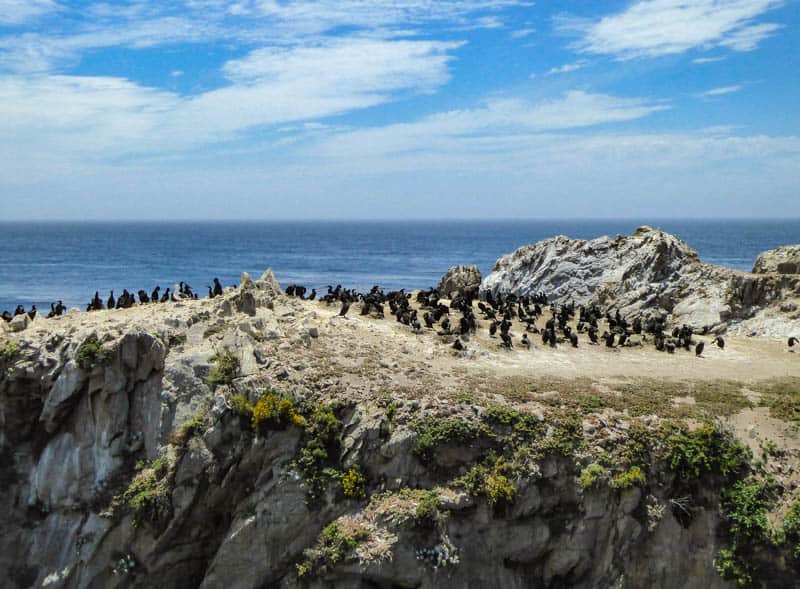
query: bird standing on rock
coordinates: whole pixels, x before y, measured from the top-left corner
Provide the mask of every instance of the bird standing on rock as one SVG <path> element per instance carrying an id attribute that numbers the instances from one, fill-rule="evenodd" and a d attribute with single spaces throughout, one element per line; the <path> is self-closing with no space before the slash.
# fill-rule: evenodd
<path id="1" fill-rule="evenodd" d="M 722 350 L 725 346 L 725 342 L 722 336 L 717 336 L 714 341 L 718 348 Z"/>
<path id="2" fill-rule="evenodd" d="M 345 299 L 342 303 L 342 307 L 340 309 L 338 317 L 345 317 L 348 312 L 350 307 L 350 303 L 349 300 Z"/>
<path id="3" fill-rule="evenodd" d="M 705 344 L 701 340 L 695 347 L 695 353 L 696 357 L 701 357 L 704 349 Z"/>
<path id="4" fill-rule="evenodd" d="M 790 349 L 790 351 L 793 351 L 792 347 L 793 348 L 795 344 L 799 342 L 798 338 L 794 337 L 789 337 L 788 342 L 788 346 Z"/>

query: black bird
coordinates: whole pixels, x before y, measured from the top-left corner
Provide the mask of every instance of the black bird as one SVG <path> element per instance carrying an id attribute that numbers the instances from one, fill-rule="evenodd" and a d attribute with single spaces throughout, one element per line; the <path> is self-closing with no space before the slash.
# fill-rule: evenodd
<path id="1" fill-rule="evenodd" d="M 794 345 L 800 341 L 798 338 L 794 337 L 789 337 L 788 342 L 788 344 L 789 348 L 793 348 Z"/>
<path id="2" fill-rule="evenodd" d="M 578 338 L 577 334 L 573 333 L 570 333 L 569 339 L 570 339 L 571 346 L 574 348 L 578 348 Z"/>
<path id="3" fill-rule="evenodd" d="M 605 341 L 606 347 L 610 348 L 614 348 L 615 337 L 614 333 L 607 333 L 607 332 L 603 334 L 603 337 Z"/>
<path id="4" fill-rule="evenodd" d="M 348 312 L 350 307 L 350 301 L 346 299 L 342 301 L 342 306 L 339 312 L 339 316 L 342 317 L 346 316 L 347 312 Z"/>
<path id="5" fill-rule="evenodd" d="M 622 333 L 619 338 L 618 346 L 623 347 L 627 341 L 628 337 L 627 333 Z"/>
<path id="6" fill-rule="evenodd" d="M 463 351 L 466 349 L 465 347 L 459 338 L 458 339 L 457 337 L 452 346 L 452 348 L 458 351 Z"/>
<path id="7" fill-rule="evenodd" d="M 696 357 L 700 357 L 702 355 L 704 348 L 705 344 L 701 340 L 695 347 L 695 353 Z"/>
<path id="8" fill-rule="evenodd" d="M 531 342 L 528 338 L 527 333 L 523 333 L 521 340 L 521 343 L 525 348 L 529 350 L 531 346 Z"/>
<path id="9" fill-rule="evenodd" d="M 513 342 L 512 344 L 511 336 L 506 332 L 502 332 L 501 335 L 502 345 L 510 350 L 513 346 Z"/>
<path id="10" fill-rule="evenodd" d="M 110 309 L 114 309 L 116 304 L 115 298 L 114 295 L 114 290 L 110 291 L 110 295 L 107 301 L 107 308 Z"/>
<path id="11" fill-rule="evenodd" d="M 214 298 L 215 295 L 214 294 L 211 286 L 209 285 L 207 285 L 208 293 L 208 298 L 210 299 Z"/>
<path id="12" fill-rule="evenodd" d="M 151 296 L 151 301 L 154 302 L 159 302 L 160 300 L 160 286 L 156 286 L 154 290 L 152 291 Z"/>
<path id="13" fill-rule="evenodd" d="M 714 341 L 714 342 L 720 349 L 724 349 L 725 345 L 725 342 L 722 336 L 717 336 Z"/>
<path id="14" fill-rule="evenodd" d="M 214 296 L 219 296 L 223 294 L 223 288 L 218 278 L 216 276 L 213 280 L 214 284 L 214 286 L 213 290 Z"/>
<path id="15" fill-rule="evenodd" d="M 165 303 L 169 301 L 171 296 L 170 293 L 170 288 L 168 287 L 165 292 L 164 295 L 161 296 L 160 301 L 161 303 Z"/>
<path id="16" fill-rule="evenodd" d="M 32 321 L 35 317 L 37 313 L 36 305 L 34 304 L 33 304 L 31 309 L 27 314 Z"/>
<path id="17" fill-rule="evenodd" d="M 56 314 L 57 316 L 61 316 L 66 310 L 66 308 L 61 300 L 59 300 L 58 303 L 55 308 Z"/>
<path id="18" fill-rule="evenodd" d="M 317 292 L 315 288 L 312 288 L 311 292 L 307 300 L 311 301 L 315 300 L 316 296 L 317 296 Z"/>

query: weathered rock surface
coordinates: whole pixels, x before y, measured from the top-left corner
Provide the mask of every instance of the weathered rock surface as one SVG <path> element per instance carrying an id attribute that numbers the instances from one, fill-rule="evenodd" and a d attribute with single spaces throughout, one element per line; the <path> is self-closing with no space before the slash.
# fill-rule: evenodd
<path id="1" fill-rule="evenodd" d="M 481 283 L 481 273 L 479 267 L 472 265 L 459 265 L 450 268 L 442 278 L 437 288 L 444 297 L 447 298 L 459 293 L 466 296 L 475 295 L 478 293 Z"/>
<path id="2" fill-rule="evenodd" d="M 30 326 L 0 356 L 0 574 L 4 587 L 103 587 L 308 588 L 577 587 L 728 588 L 712 564 L 720 547 L 718 502 L 711 492 L 700 496 L 689 520 L 668 505 L 683 492 L 672 474 L 653 471 L 648 500 L 643 489 L 581 488 L 579 461 L 558 452 L 546 453 L 515 479 L 515 501 L 505 509 L 496 509 L 483 497 L 469 495 L 452 483 L 498 442 L 495 433 L 478 442 L 447 443 L 436 450 L 436 464 L 423 461 L 415 451 L 421 435 L 415 426 L 418 417 L 477 424 L 486 410 L 478 405 L 440 400 L 429 362 L 409 350 L 425 336 L 401 330 L 396 322 L 338 318 L 335 308 L 283 296 L 269 273 L 257 281 L 248 280 L 215 299 L 71 315 Z M 311 434 L 296 423 L 254 432 L 249 416 L 233 410 L 237 403 L 255 403 L 266 390 L 281 391 L 306 404 L 305 420 L 326 403 L 334 403 L 339 437 L 327 450 L 330 468 L 361 470 L 365 493 L 395 509 L 379 516 L 367 498 L 344 497 L 339 479 L 331 478 L 321 499 L 309 501 L 311 481 L 298 464 Z M 328 524 L 353 521 L 371 534 L 365 544 L 328 567 L 300 579 L 297 566 Z M 156 460 L 166 461 L 168 473 L 149 491 L 163 490 L 160 517 L 137 521 L 129 493 L 141 475 L 154 473 Z M 398 491 L 405 487 L 432 491 L 447 517 L 436 525 L 414 523 L 418 503 L 403 511 Z M 623 440 L 627 422 L 593 418 L 591 444 L 610 450 L 613 440 Z M 457 547 L 460 561 L 437 569 L 416 557 L 418 548 Z M 225 350 L 236 359 L 238 367 L 227 383 L 209 385 L 216 355 Z M 380 344 L 366 355 L 353 353 L 368 333 Z M 564 443 L 550 422 L 542 431 L 552 448 Z M 661 507 L 658 521 L 651 521 L 646 500 Z M 427 395 L 398 395 L 415 382 Z M 365 374 L 371 377 L 365 391 L 357 376 Z M 775 577 L 774 587 L 786 586 L 786 577 Z M 86 342 L 99 342 L 91 354 L 86 353 Z"/>
<path id="3" fill-rule="evenodd" d="M 761 253 L 757 258 L 753 268 L 752 272 L 758 274 L 772 273 L 791 274 L 800 274 L 800 245 L 786 245 Z"/>
<path id="4" fill-rule="evenodd" d="M 800 326 L 800 314 L 783 310 L 800 300 L 800 277 L 749 274 L 702 263 L 693 249 L 673 235 L 644 226 L 630 236 L 602 237 L 590 240 L 581 240 L 560 236 L 522 247 L 500 258 L 481 285 L 484 292 L 526 295 L 545 292 L 552 303 L 599 304 L 604 308 L 617 309 L 626 317 L 665 315 L 675 324 L 686 324 L 716 332 L 749 333 L 782 337 L 797 331 Z"/>

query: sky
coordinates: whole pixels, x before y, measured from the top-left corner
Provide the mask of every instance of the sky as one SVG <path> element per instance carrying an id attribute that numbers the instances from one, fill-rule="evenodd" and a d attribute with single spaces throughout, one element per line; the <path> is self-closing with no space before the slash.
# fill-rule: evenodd
<path id="1" fill-rule="evenodd" d="M 0 0 L 0 218 L 9 220 L 138 219 L 376 219 L 800 217 L 800 2 L 796 0 L 669 0 L 528 2 L 523 0 L 214 0 L 132 1 Z"/>

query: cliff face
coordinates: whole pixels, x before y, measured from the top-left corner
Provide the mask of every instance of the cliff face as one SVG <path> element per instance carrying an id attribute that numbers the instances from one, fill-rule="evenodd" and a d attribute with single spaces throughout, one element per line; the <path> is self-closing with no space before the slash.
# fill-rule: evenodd
<path id="1" fill-rule="evenodd" d="M 686 440 L 704 440 L 687 430 L 661 429 L 661 417 L 634 418 L 598 404 L 602 393 L 547 386 L 540 397 L 509 391 L 520 407 L 515 410 L 482 374 L 491 402 L 466 395 L 476 381 L 447 381 L 469 364 L 466 356 L 451 356 L 443 345 L 441 374 L 428 352 L 430 343 L 390 322 L 340 318 L 319 303 L 307 303 L 281 296 L 273 279 L 254 282 L 244 276 L 240 288 L 217 299 L 75 315 L 33 324 L 24 333 L 0 342 L 0 572 L 9 587 L 319 587 L 599 587 L 710 588 L 731 586 L 715 570 L 715 559 L 726 543 L 718 501 L 732 471 L 745 477 L 748 467 L 738 460 L 722 469 L 711 449 L 696 473 L 674 467 Z M 713 451 L 735 456 L 740 450 L 726 434 L 715 432 Z M 788 587 L 785 568 L 774 567 L 772 587 Z M 442 396 L 451 387 L 457 400 Z"/>
<path id="2" fill-rule="evenodd" d="M 784 337 L 796 332 L 800 327 L 800 277 L 779 274 L 754 275 L 701 263 L 695 251 L 675 236 L 647 227 L 640 227 L 633 235 L 582 240 L 559 236 L 526 246 L 500 258 L 482 284 L 483 292 L 529 294 L 544 291 L 553 302 L 584 304 L 596 302 L 605 308 L 619 309 L 624 316 L 668 315 L 675 324 L 687 323 L 698 329 L 707 328 L 715 332 L 746 333 Z"/>

